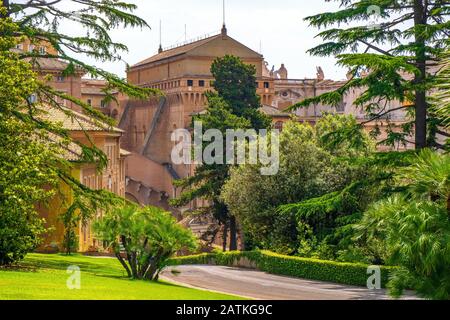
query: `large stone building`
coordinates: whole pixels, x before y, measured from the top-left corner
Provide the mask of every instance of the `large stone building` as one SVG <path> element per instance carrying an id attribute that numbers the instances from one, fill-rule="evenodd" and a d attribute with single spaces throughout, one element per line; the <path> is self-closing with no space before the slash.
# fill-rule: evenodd
<path id="1" fill-rule="evenodd" d="M 107 83 L 101 80 L 83 79 L 84 72 L 80 70 L 72 77 L 62 77 L 62 71 L 66 66 L 62 61 L 43 59 L 39 68 L 43 76 L 47 75 L 49 84 L 61 91 L 80 99 L 118 121 L 118 128 L 90 130 L 98 147 L 103 149 L 111 162 L 106 171 L 100 174 L 95 173 L 95 166 L 85 163 L 73 173 L 86 185 L 92 188 L 105 188 L 142 205 L 155 205 L 171 211 L 180 219 L 183 211 L 208 205 L 207 201 L 199 200 L 193 201 L 188 207 L 178 210 L 169 206 L 169 199 L 177 197 L 180 191 L 172 185 L 174 180 L 194 175 L 194 165 L 176 165 L 172 163 L 171 156 L 172 149 L 176 142 L 171 141 L 171 135 L 177 129 L 190 127 L 192 116 L 204 111 L 207 105 L 206 92 L 213 89 L 211 83 L 213 79 L 210 70 L 213 60 L 228 54 L 240 57 L 244 62 L 255 66 L 258 85 L 257 93 L 261 96 L 262 111 L 272 118 L 275 128 L 282 129 L 283 123 L 294 117 L 301 121 L 313 124 L 326 112 L 342 114 L 352 114 L 361 122 L 365 121 L 365 114 L 353 105 L 360 92 L 351 92 L 345 96 L 339 106 L 315 105 L 297 111 L 293 114 L 285 111 L 286 108 L 306 98 L 313 97 L 337 89 L 349 80 L 335 81 L 326 79 L 323 71 L 319 66 L 316 78 L 308 79 L 290 79 L 286 68 L 283 64 L 279 70 L 269 70 L 263 56 L 229 36 L 224 25 L 221 33 L 189 43 L 164 50 L 160 47 L 157 54 L 128 68 L 127 77 L 129 83 L 142 87 L 159 89 L 165 95 L 142 101 L 130 100 L 116 92 L 112 92 L 117 101 L 107 101 L 105 91 Z M 96 243 L 88 227 L 79 227 L 80 250 L 85 251 L 95 247 Z M 52 223 L 57 224 L 56 215 L 63 208 L 55 209 L 60 204 L 57 200 L 51 208 L 52 212 L 42 209 L 43 215 Z M 398 126 L 405 122 L 403 113 L 394 113 L 388 121 Z M 81 129 L 69 127 L 73 138 L 85 143 Z M 388 124 L 387 119 L 380 119 L 377 123 L 366 126 L 367 130 L 372 130 L 374 125 L 380 126 L 382 134 Z M 49 235 L 47 243 L 61 241 L 61 227 L 53 235 Z M 75 106 L 68 102 L 62 102 L 68 107 L 77 110 Z M 24 45 L 20 50 L 31 50 Z M 76 151 L 71 153 L 76 158 Z M 84 116 L 77 113 L 77 117 Z"/>
<path id="2" fill-rule="evenodd" d="M 119 111 L 120 127 L 125 133 L 122 143 L 124 148 L 132 153 L 126 161 L 127 186 L 126 191 L 127 198 L 143 205 L 156 205 L 177 213 L 175 209 L 169 207 L 168 200 L 176 196 L 179 191 L 173 185 L 173 180 L 193 175 L 194 165 L 174 165 L 171 160 L 171 152 L 175 142 L 171 142 L 171 135 L 177 128 L 190 128 L 192 116 L 205 110 L 207 104 L 205 92 L 212 90 L 211 83 L 213 79 L 210 70 L 213 59 L 229 54 L 239 57 L 246 63 L 256 66 L 258 86 L 257 92 L 261 97 L 262 107 L 261 111 L 272 117 L 275 127 L 281 130 L 284 123 L 294 116 L 301 121 L 313 124 L 326 112 L 342 114 L 352 114 L 361 122 L 366 120 L 364 112 L 352 104 L 360 92 L 352 92 L 346 95 L 338 107 L 316 105 L 299 110 L 292 114 L 283 111 L 288 107 L 306 98 L 313 97 L 339 88 L 349 80 L 337 81 L 326 79 L 322 69 L 317 67 L 317 77 L 312 79 L 288 79 L 288 71 L 283 64 L 279 70 L 269 70 L 263 56 L 230 37 L 224 27 L 221 33 L 217 35 L 165 50 L 160 47 L 157 54 L 130 67 L 127 71 L 128 82 L 138 86 L 159 89 L 164 93 L 164 97 L 153 98 L 147 101 L 127 101 Z M 400 113 L 393 113 L 389 121 L 399 127 L 404 121 L 404 115 Z M 369 132 L 376 124 L 381 128 L 382 140 L 387 124 L 386 119 L 381 119 L 377 122 L 366 126 Z M 196 200 L 185 210 L 205 205 L 204 201 Z"/>
<path id="3" fill-rule="evenodd" d="M 126 167 L 127 181 L 127 197 L 144 205 L 149 204 L 156 205 L 176 211 L 168 206 L 168 199 L 177 196 L 177 190 L 173 186 L 174 179 L 184 178 L 193 174 L 194 169 L 193 165 L 174 165 L 171 160 L 171 152 L 175 142 L 171 142 L 171 135 L 174 130 L 181 128 L 190 128 L 192 115 L 204 111 L 207 105 L 205 93 L 212 89 L 211 84 L 213 78 L 209 69 L 214 59 L 228 54 L 240 57 L 244 62 L 255 66 L 258 85 L 257 93 L 261 96 L 262 103 L 270 109 L 275 94 L 274 79 L 263 75 L 263 56 L 240 43 L 228 35 L 225 26 L 220 34 L 167 50 L 160 49 L 157 54 L 130 67 L 127 74 L 128 81 L 137 86 L 159 89 L 164 93 L 164 97 L 153 98 L 147 101 L 128 101 L 121 115 L 120 128 L 124 130 L 123 147 L 132 153 L 128 158 Z M 194 202 L 190 205 L 196 207 L 203 204 Z"/>

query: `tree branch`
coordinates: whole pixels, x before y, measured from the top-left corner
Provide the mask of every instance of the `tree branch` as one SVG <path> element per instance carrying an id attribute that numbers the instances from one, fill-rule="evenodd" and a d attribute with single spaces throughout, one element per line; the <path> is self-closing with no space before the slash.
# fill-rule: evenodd
<path id="1" fill-rule="evenodd" d="M 373 117 L 372 119 L 362 122 L 361 125 L 365 125 L 366 124 L 374 121 L 381 118 L 386 115 L 392 112 L 411 107 L 411 105 L 406 105 L 408 106 L 403 106 L 391 109 L 385 112 L 379 114 Z"/>

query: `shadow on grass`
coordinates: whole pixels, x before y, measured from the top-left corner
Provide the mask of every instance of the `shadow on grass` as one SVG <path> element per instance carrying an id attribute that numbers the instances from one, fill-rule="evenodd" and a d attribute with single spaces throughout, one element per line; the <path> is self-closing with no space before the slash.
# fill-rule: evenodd
<path id="1" fill-rule="evenodd" d="M 34 273 L 38 272 L 38 268 L 34 266 L 23 265 L 19 264 L 13 264 L 15 265 L 5 266 L 0 266 L 0 271 L 5 272 L 25 272 Z"/>
<path id="2" fill-rule="evenodd" d="M 185 287 L 160 280 L 156 281 L 140 280 L 129 278 L 120 263 L 114 258 L 98 258 L 76 254 L 71 255 L 59 254 L 48 255 L 30 254 L 20 264 L 14 267 L 10 267 L 10 271 L 25 272 L 37 272 L 41 269 L 67 270 L 68 267 L 75 265 L 79 267 L 82 272 L 86 272 L 100 278 L 122 280 L 124 281 L 141 282 L 149 284 L 156 284 L 167 287 L 176 288 L 185 288 Z"/>
<path id="3" fill-rule="evenodd" d="M 109 276 L 120 277 L 125 275 L 125 271 L 121 269 L 119 262 L 114 259 L 104 259 L 106 260 L 92 258 L 79 255 L 70 255 L 70 256 L 62 254 L 46 255 L 33 254 L 26 257 L 26 259 L 20 263 L 20 266 L 24 268 L 41 269 L 45 269 L 66 270 L 70 266 L 77 266 L 84 272 L 90 273 L 94 275 L 103 276 Z"/>

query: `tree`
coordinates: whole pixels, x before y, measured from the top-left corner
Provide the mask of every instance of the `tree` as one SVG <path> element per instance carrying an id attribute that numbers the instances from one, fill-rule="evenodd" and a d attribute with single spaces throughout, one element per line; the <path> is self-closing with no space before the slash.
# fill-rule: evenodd
<path id="1" fill-rule="evenodd" d="M 20 102 L 28 98 L 36 89 L 36 83 L 30 66 L 19 59 L 9 50 L 15 46 L 15 38 L 1 37 L 0 42 L 0 151 L 0 265 L 11 264 L 23 258 L 26 253 L 35 249 L 40 243 L 40 235 L 45 231 L 44 222 L 38 215 L 36 211 L 36 203 L 43 205 L 55 192 L 51 189 L 57 184 L 58 176 L 57 168 L 67 168 L 67 163 L 58 156 L 63 153 L 64 140 L 60 144 L 46 145 L 49 138 L 47 130 L 38 129 L 32 124 L 21 121 L 14 116 L 15 112 L 23 111 L 20 107 Z M 11 23 L 2 19 L 0 23 L 0 33 L 7 32 L 14 27 Z"/>
<path id="2" fill-rule="evenodd" d="M 166 265 L 167 260 L 171 257 L 178 251 L 182 249 L 196 250 L 197 246 L 196 239 L 190 230 L 184 228 L 176 222 L 169 212 L 165 212 L 159 208 L 153 207 L 139 208 L 133 205 L 120 207 L 106 214 L 94 223 L 94 230 L 98 238 L 106 242 L 108 248 L 111 248 L 117 258 L 126 271 L 128 276 L 135 279 L 158 280 L 159 273 Z M 125 257 L 121 254 L 123 250 Z"/>
<path id="3" fill-rule="evenodd" d="M 208 106 L 206 114 L 194 117 L 193 120 L 202 122 L 204 132 L 209 129 L 219 129 L 224 135 L 227 129 L 264 129 L 270 127 L 270 119 L 260 112 L 260 98 L 257 94 L 256 69 L 254 65 L 247 65 L 236 57 L 227 55 L 214 61 L 211 67 L 211 71 L 215 79 L 213 86 L 216 92 L 208 94 Z M 223 249 L 226 250 L 227 235 L 229 229 L 230 237 L 230 250 L 237 250 L 237 225 L 236 218 L 230 213 L 228 208 L 220 197 L 222 188 L 228 178 L 231 165 L 227 164 L 225 154 L 216 156 L 222 157 L 222 164 L 202 164 L 197 167 L 194 176 L 178 181 L 176 185 L 185 189 L 178 199 L 173 200 L 171 204 L 175 206 L 182 206 L 197 198 L 204 198 L 211 201 L 211 208 L 203 208 L 202 214 L 212 214 L 223 226 Z"/>
<path id="4" fill-rule="evenodd" d="M 258 110 L 261 108 L 260 97 L 257 93 L 257 88 L 256 69 L 254 65 L 246 64 L 242 62 L 240 58 L 233 56 L 227 55 L 222 58 L 218 58 L 211 64 L 211 72 L 214 78 L 213 86 L 217 93 L 230 108 L 232 114 L 249 120 L 253 129 L 265 129 L 269 128 L 271 124 L 271 120 Z"/>
<path id="5" fill-rule="evenodd" d="M 364 238 L 366 242 L 380 241 L 389 255 L 389 263 L 402 267 L 394 273 L 389 283 L 392 296 L 399 297 L 405 289 L 415 289 L 418 294 L 426 298 L 441 299 L 450 299 L 450 293 L 450 234 L 450 156 L 436 153 L 424 148 L 411 162 L 409 166 L 399 171 L 397 180 L 403 191 L 372 205 L 364 215 L 362 220 L 356 227 L 358 233 L 357 238 Z"/>
<path id="6" fill-rule="evenodd" d="M 114 204 L 116 197 L 112 194 L 103 190 L 94 191 L 87 188 L 70 175 L 70 164 L 60 158 L 69 143 L 78 144 L 82 151 L 81 161 L 97 164 L 99 171 L 105 167 L 107 159 L 103 151 L 93 146 L 87 146 L 71 140 L 66 130 L 51 122 L 42 119 L 39 105 L 44 102 L 53 108 L 61 108 L 60 100 L 68 100 L 81 107 L 84 113 L 94 119 L 113 126 L 113 121 L 80 100 L 51 88 L 38 74 L 40 70 L 39 63 L 43 59 L 58 59 L 68 64 L 63 73 L 67 77 L 81 69 L 96 77 L 103 77 L 109 85 L 105 91 L 110 99 L 112 90 L 117 90 L 131 97 L 144 98 L 157 92 L 155 90 L 139 88 L 131 85 L 117 76 L 94 66 L 85 63 L 75 56 L 86 56 L 105 61 L 121 61 L 120 52 L 127 49 L 125 45 L 113 41 L 107 32 L 120 26 L 148 27 L 146 22 L 132 14 L 137 6 L 121 1 L 91 0 L 57 1 L 34 0 L 26 1 L 2 0 L 0 8 L 0 40 L 2 63 L 2 74 L 5 78 L 0 85 L 1 91 L 8 100 L 1 101 L 1 128 L 16 125 L 18 133 L 23 128 L 23 132 L 30 134 L 21 141 L 16 140 L 18 150 L 22 142 L 24 148 L 33 148 L 37 156 L 28 158 L 30 169 L 41 167 L 42 172 L 48 169 L 49 176 L 41 175 L 39 184 L 30 179 L 18 180 L 12 175 L 6 175 L 12 179 L 3 181 L 13 189 L 27 183 L 28 188 L 47 186 L 53 191 L 63 183 L 72 189 L 75 201 L 69 204 L 69 208 L 63 219 L 67 228 L 67 236 L 75 223 L 84 223 L 93 216 L 99 207 L 106 208 Z M 51 46 L 56 53 L 42 52 L 36 49 L 29 52 L 14 51 L 17 43 L 27 40 L 38 47 L 43 44 Z M 12 168 L 21 162 L 12 157 L 3 157 L 0 168 Z M 60 26 L 64 22 L 71 22 L 74 26 L 70 35 L 62 32 Z M 24 209 L 17 221 L 25 221 L 32 216 Z M 13 210 L 11 203 L 1 201 L 0 206 L 4 211 Z M 31 197 L 24 198 L 17 194 L 20 200 L 31 207 Z M 32 199 L 37 202 L 47 197 L 43 197 Z M 19 69 L 14 70 L 10 63 L 15 64 Z M 59 178 L 56 184 L 53 178 L 54 174 Z M 45 163 L 38 155 L 46 156 Z M 71 111 L 64 109 L 64 113 L 71 115 Z M 18 76 L 12 73 L 19 70 Z M 33 95 L 38 99 L 29 99 Z"/>
<path id="7" fill-rule="evenodd" d="M 352 117 L 327 115 L 313 127 L 308 124 L 303 124 L 292 121 L 286 123 L 280 137 L 280 168 L 278 174 L 273 176 L 261 176 L 258 165 L 243 165 L 232 169 L 230 178 L 223 188 L 221 196 L 233 215 L 241 222 L 245 232 L 256 246 L 286 254 L 295 254 L 299 248 L 300 236 L 297 226 L 300 220 L 307 223 L 317 231 L 324 230 L 318 225 L 325 221 L 330 221 L 327 227 L 335 222 L 321 206 L 322 216 L 309 212 L 307 219 L 303 219 L 295 213 L 297 208 L 290 207 L 280 211 L 278 207 L 287 203 L 297 203 L 342 190 L 354 180 L 363 175 L 363 167 L 359 168 L 351 164 L 357 156 L 367 155 L 371 151 L 370 140 L 367 134 L 361 133 L 359 138 L 354 134 L 354 138 L 365 142 L 363 147 L 359 150 L 352 147 L 346 142 L 339 146 L 331 147 L 324 137 L 337 128 L 352 128 L 356 120 Z M 347 205 L 341 207 L 340 214 L 351 214 Z M 320 219 L 324 216 L 329 219 Z"/>
<path id="8" fill-rule="evenodd" d="M 428 147 L 444 148 L 435 139 L 436 127 L 441 128 L 443 124 L 430 113 L 427 99 L 433 86 L 435 69 L 450 33 L 448 18 L 450 14 L 450 1 L 414 0 L 410 1 L 388 0 L 337 0 L 341 6 L 341 10 L 310 16 L 305 19 L 312 27 L 329 28 L 318 34 L 325 41 L 320 45 L 308 51 L 312 54 L 319 56 L 335 55 L 338 59 L 338 64 L 349 69 L 353 77 L 338 90 L 305 100 L 293 106 L 292 110 L 318 103 L 334 106 L 338 105 L 344 95 L 354 89 L 361 89 L 362 93 L 355 101 L 355 105 L 363 109 L 369 118 L 364 124 L 378 119 L 398 110 L 403 110 L 415 119 L 402 127 L 404 134 L 398 134 L 392 130 L 388 132 L 389 136 L 385 142 L 392 144 L 397 140 L 404 141 L 414 128 L 415 136 L 414 142 L 417 149 Z M 378 24 L 368 22 L 374 13 L 380 15 L 382 22 Z M 366 23 L 361 26 L 353 26 L 358 20 Z M 400 107 L 393 107 L 392 103 L 401 103 Z M 340 25 L 351 25 L 346 29 Z"/>

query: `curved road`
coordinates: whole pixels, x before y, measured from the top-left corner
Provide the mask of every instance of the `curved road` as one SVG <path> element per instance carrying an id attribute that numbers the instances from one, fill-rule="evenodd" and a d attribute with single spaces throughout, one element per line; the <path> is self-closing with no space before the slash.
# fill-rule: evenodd
<path id="1" fill-rule="evenodd" d="M 343 285 L 318 281 L 308 280 L 274 275 L 259 271 L 219 266 L 199 265 L 193 265 L 189 266 L 180 266 L 168 268 L 161 274 L 161 278 L 170 282 L 182 285 L 241 296 L 253 299 L 274 300 L 364 300 L 389 299 L 385 290 L 368 290 L 367 288 Z M 409 299 L 414 299 L 413 294 L 409 294 L 404 298 Z M 176 269 L 176 273 L 171 271 Z"/>

